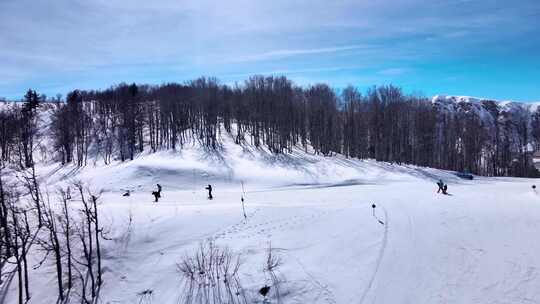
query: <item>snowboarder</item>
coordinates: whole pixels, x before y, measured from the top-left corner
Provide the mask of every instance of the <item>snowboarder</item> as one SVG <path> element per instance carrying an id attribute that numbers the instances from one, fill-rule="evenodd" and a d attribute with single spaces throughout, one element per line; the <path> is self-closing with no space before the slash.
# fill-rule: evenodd
<path id="1" fill-rule="evenodd" d="M 129 197 L 130 195 L 130 190 L 128 190 L 122 195 L 125 197 Z"/>
<path id="2" fill-rule="evenodd" d="M 437 193 L 440 193 L 442 191 L 444 194 L 444 190 L 443 189 L 445 185 L 443 181 L 442 180 L 441 178 L 437 183 L 438 187 Z"/>
<path id="3" fill-rule="evenodd" d="M 210 184 L 204 189 L 208 190 L 208 199 L 212 200 L 213 199 L 212 192 L 212 186 Z"/>

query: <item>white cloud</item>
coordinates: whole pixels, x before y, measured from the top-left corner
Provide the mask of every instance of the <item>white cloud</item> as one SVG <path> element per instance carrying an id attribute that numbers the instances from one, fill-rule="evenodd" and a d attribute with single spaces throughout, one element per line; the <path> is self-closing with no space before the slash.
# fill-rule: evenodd
<path id="1" fill-rule="evenodd" d="M 349 45 L 347 46 L 341 46 L 329 47 L 306 49 L 283 49 L 265 52 L 257 54 L 247 55 L 232 59 L 229 61 L 234 62 L 259 61 L 264 60 L 279 59 L 288 57 L 304 55 L 323 54 L 342 52 L 354 50 L 367 49 L 373 48 L 366 45 Z"/>
<path id="2" fill-rule="evenodd" d="M 208 75 L 243 73 L 247 71 L 304 70 L 317 67 L 380 64 L 380 70 L 396 61 L 430 60 L 438 56 L 457 56 L 461 52 L 480 50 L 489 51 L 491 46 L 511 41 L 517 48 L 522 41 L 515 37 L 533 31 L 540 24 L 533 12 L 539 12 L 540 4 L 537 0 L 524 0 L 509 4 L 487 0 L 471 1 L 440 0 L 436 1 L 408 0 L 385 1 L 357 0 L 328 1 L 324 0 L 286 0 L 264 1 L 240 0 L 227 1 L 195 0 L 163 0 L 157 1 L 129 0 L 54 0 L 0 0 L 0 67 L 2 80 L 0 90 L 19 86 L 28 87 L 41 78 L 45 79 L 69 72 L 73 77 L 95 73 L 114 74 L 116 81 L 126 80 L 137 67 L 142 75 L 147 67 L 163 67 L 165 72 L 173 73 L 198 72 Z M 162 78 L 180 77 L 185 74 L 166 74 Z"/>

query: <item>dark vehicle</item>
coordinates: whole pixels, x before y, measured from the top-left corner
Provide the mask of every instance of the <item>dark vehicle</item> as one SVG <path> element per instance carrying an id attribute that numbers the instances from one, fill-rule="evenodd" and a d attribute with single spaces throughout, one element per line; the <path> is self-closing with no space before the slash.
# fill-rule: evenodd
<path id="1" fill-rule="evenodd" d="M 463 179 L 472 180 L 474 179 L 474 176 L 472 174 L 465 172 L 457 172 L 456 175 L 457 176 Z"/>

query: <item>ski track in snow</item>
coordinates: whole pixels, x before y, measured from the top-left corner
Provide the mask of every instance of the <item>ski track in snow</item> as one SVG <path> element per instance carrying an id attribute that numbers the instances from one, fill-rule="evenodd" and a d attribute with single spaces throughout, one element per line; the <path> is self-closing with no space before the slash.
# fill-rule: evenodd
<path id="1" fill-rule="evenodd" d="M 273 232 L 277 230 L 281 231 L 310 223 L 327 214 L 329 212 L 321 211 L 316 211 L 302 216 L 298 215 L 290 216 L 278 219 L 255 223 L 251 223 L 250 219 L 256 215 L 260 208 L 259 208 L 246 220 L 244 220 L 225 229 L 213 235 L 210 239 L 215 240 L 240 238 L 245 239 L 260 237 L 265 237 L 270 238 Z"/>
<path id="2" fill-rule="evenodd" d="M 387 245 L 388 239 L 389 221 L 387 212 L 386 208 L 383 207 L 384 212 L 385 216 L 384 221 L 384 232 L 379 252 L 377 256 L 377 260 L 376 261 L 374 270 L 370 278 L 368 283 L 361 296 L 359 303 L 363 304 L 367 295 L 370 291 L 372 287 L 375 280 L 385 252 Z M 379 222 L 376 223 L 379 224 Z"/>

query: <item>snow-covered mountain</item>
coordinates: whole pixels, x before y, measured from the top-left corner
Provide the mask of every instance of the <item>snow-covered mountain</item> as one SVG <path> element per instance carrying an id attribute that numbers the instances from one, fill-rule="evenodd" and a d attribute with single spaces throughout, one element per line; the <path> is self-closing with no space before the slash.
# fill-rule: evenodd
<path id="1" fill-rule="evenodd" d="M 480 125 L 484 132 L 484 138 L 488 138 L 492 145 L 499 140 L 503 139 L 508 141 L 513 147 L 514 152 L 519 151 L 523 149 L 530 152 L 535 150 L 537 146 L 534 141 L 539 136 L 540 120 L 540 102 L 530 102 L 500 101 L 488 99 L 465 96 L 455 96 L 437 95 L 432 98 L 432 103 L 437 110 L 440 119 L 447 117 L 455 118 L 462 121 L 468 118 L 478 119 L 481 123 Z M 499 139 L 495 140 L 498 135 Z"/>
<path id="2" fill-rule="evenodd" d="M 503 109 L 509 110 L 516 107 L 525 108 L 535 112 L 540 105 L 540 102 L 524 102 L 505 100 L 496 100 L 487 98 L 483 98 L 467 96 L 443 95 L 436 95 L 432 97 L 432 103 L 449 104 L 458 104 L 465 103 L 477 105 L 481 105 L 487 102 L 492 102 L 496 104 Z"/>
<path id="3" fill-rule="evenodd" d="M 532 102 L 528 103 L 524 102 L 508 101 L 501 101 L 489 99 L 466 96 L 457 96 L 437 95 L 432 98 L 432 104 L 442 113 L 475 113 L 485 121 L 487 122 L 491 122 L 500 115 L 520 115 L 531 116 L 539 110 L 540 106 L 540 102 Z"/>

